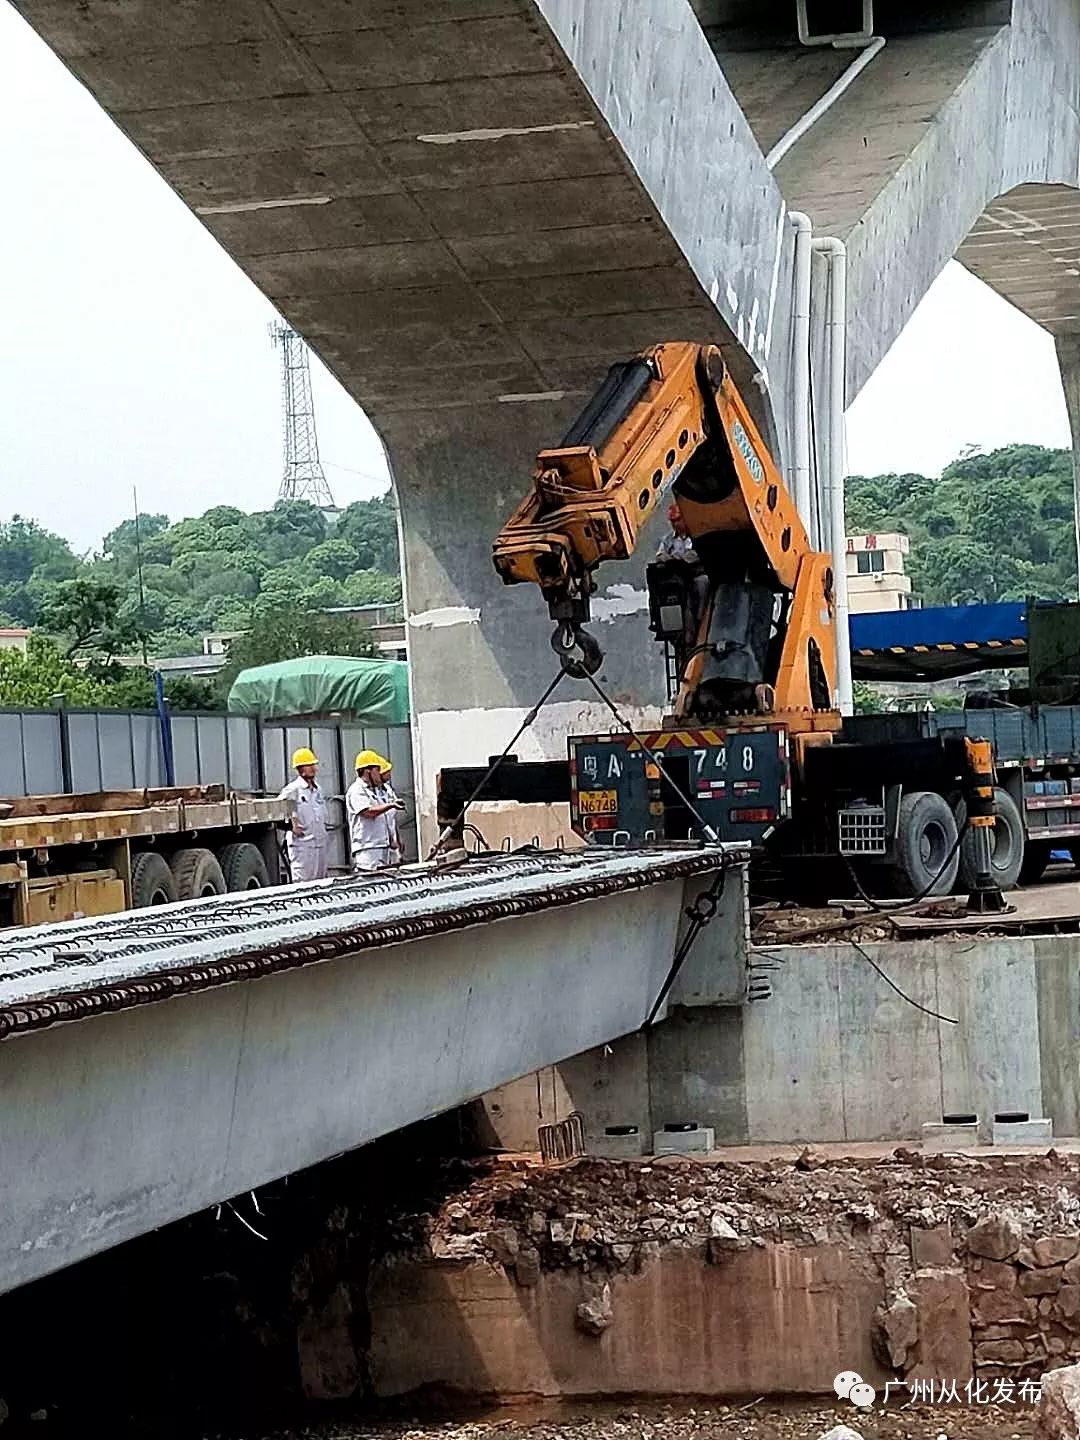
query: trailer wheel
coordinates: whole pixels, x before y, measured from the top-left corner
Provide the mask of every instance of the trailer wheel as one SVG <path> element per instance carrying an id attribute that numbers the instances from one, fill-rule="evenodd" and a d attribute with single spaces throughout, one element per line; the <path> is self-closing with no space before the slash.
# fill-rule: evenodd
<path id="1" fill-rule="evenodd" d="M 174 902 L 178 897 L 176 881 L 168 862 L 159 854 L 152 851 L 143 851 L 133 857 L 131 867 L 131 903 L 133 907 L 140 908 Z"/>
<path id="2" fill-rule="evenodd" d="M 191 848 L 178 850 L 171 858 L 170 862 L 179 899 L 184 900 L 224 894 L 226 890 L 225 880 L 220 865 L 211 851 L 201 848 Z"/>
<path id="3" fill-rule="evenodd" d="M 270 877 L 264 858 L 256 846 L 248 842 L 241 842 L 223 847 L 218 856 L 227 892 L 246 891 L 270 887 Z"/>
<path id="4" fill-rule="evenodd" d="M 954 886 L 959 866 L 959 856 L 956 852 L 957 828 L 953 813 L 944 797 L 934 792 L 910 792 L 903 797 L 899 809 L 894 882 L 897 893 L 904 898 L 925 894 L 948 895 Z"/>
<path id="5" fill-rule="evenodd" d="M 1048 864 L 1053 847 L 1050 841 L 1036 840 L 1029 840 L 1025 848 L 1023 861 L 1019 873 L 1019 884 L 1024 885 L 1036 884 L 1041 878 Z"/>
<path id="6" fill-rule="evenodd" d="M 995 822 L 991 846 L 991 873 L 995 884 L 1002 890 L 1014 888 L 1018 882 L 1024 861 L 1025 839 L 1022 820 L 1015 802 L 1006 790 L 995 786 L 993 797 Z M 958 888 L 965 893 L 974 889 L 977 873 L 975 834 L 969 830 L 964 836 L 960 846 Z M 957 828 L 961 830 L 966 823 L 966 803 L 960 799 L 955 811 Z"/>

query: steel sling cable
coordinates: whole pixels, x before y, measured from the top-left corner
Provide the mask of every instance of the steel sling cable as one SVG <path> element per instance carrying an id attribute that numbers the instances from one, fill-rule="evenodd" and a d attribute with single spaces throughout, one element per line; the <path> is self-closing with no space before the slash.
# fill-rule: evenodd
<path id="1" fill-rule="evenodd" d="M 535 721 L 540 711 L 547 702 L 567 671 L 560 667 L 540 698 L 527 713 L 518 729 L 498 757 L 490 765 L 487 771 L 453 820 L 445 826 L 426 856 L 427 861 L 433 860 L 464 819 L 470 807 L 505 760 L 523 734 Z"/>
<path id="2" fill-rule="evenodd" d="M 673 986 L 700 931 L 711 921 L 720 903 L 727 867 L 726 861 L 721 867 L 710 890 L 699 896 L 684 912 L 691 923 L 682 942 L 677 949 L 668 973 L 641 1027 L 645 1029 L 651 1025 Z M 619 710 L 592 674 L 587 674 L 587 679 L 617 722 L 640 747 L 644 755 L 649 755 L 649 747 Z M 670 775 L 665 774 L 667 783 L 699 825 L 703 840 L 712 844 L 719 843 L 717 833 L 704 819 L 692 801 L 683 792 Z"/>
<path id="3" fill-rule="evenodd" d="M 702 837 L 707 843 L 714 844 L 718 843 L 719 838 L 716 831 L 706 822 L 693 802 L 681 789 L 669 773 L 664 772 L 664 779 L 676 796 L 686 807 L 701 829 Z M 621 728 L 626 731 L 646 755 L 650 753 L 648 744 L 619 711 L 613 702 L 598 683 L 594 675 L 588 673 L 586 677 Z"/>
<path id="4" fill-rule="evenodd" d="M 717 873 L 710 888 L 699 896 L 684 912 L 690 923 L 682 941 L 677 948 L 667 975 L 641 1027 L 643 1030 L 650 1027 L 673 986 L 698 935 L 710 922 L 721 902 L 726 876 L 726 867 L 722 867 Z"/>

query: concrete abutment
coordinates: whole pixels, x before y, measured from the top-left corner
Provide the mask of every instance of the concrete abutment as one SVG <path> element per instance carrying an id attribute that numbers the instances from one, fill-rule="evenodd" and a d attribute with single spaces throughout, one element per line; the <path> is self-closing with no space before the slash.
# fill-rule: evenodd
<path id="1" fill-rule="evenodd" d="M 918 1140 L 923 1126 L 951 1113 L 977 1113 L 982 1141 L 990 1142 L 994 1114 L 1009 1111 L 1050 1118 L 1059 1137 L 1080 1134 L 1080 942 L 1075 936 L 891 942 L 865 945 L 868 954 L 922 1011 L 892 992 L 853 945 L 783 946 L 770 951 L 772 999 L 744 1005 L 677 1005 L 663 1023 L 501 1089 L 482 1101 L 493 1133 L 508 1149 L 535 1149 L 538 1125 L 557 1123 L 576 1109 L 584 1117 L 587 1140 L 596 1153 L 613 1153 L 633 1142 L 607 1134 L 610 1127 L 636 1127 L 645 1154 L 664 1124 L 694 1124 L 714 1130 L 717 1145 Z M 957 1021 L 955 1025 L 934 1018 L 929 1009 Z"/>

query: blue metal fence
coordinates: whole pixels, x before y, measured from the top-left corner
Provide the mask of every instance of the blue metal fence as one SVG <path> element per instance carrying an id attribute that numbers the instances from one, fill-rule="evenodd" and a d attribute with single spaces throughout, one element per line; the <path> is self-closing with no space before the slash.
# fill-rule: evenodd
<path id="1" fill-rule="evenodd" d="M 325 792 L 333 798 L 334 852 L 339 863 L 347 863 L 341 798 L 352 779 L 355 753 L 371 747 L 394 762 L 394 786 L 407 805 L 403 834 L 409 858 L 416 857 L 416 841 L 411 737 L 409 727 L 364 727 L 339 719 L 303 726 L 208 712 L 189 712 L 170 715 L 175 785 L 224 784 L 231 790 L 277 793 L 292 776 L 289 760 L 294 749 L 309 744 L 320 757 L 320 776 Z M 156 712 L 115 710 L 0 710 L 0 796 L 73 793 L 160 787 L 168 784 L 160 721 Z"/>

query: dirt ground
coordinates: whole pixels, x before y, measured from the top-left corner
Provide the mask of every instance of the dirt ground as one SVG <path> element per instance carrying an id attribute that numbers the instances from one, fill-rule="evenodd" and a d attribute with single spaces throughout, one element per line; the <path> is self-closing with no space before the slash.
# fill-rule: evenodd
<path id="1" fill-rule="evenodd" d="M 667 1406 L 525 1407 L 446 1421 L 344 1422 L 264 1436 L 259 1440 L 819 1440 L 837 1425 L 847 1425 L 863 1440 L 1028 1440 L 1035 1435 L 1033 1408 L 1022 1405 L 899 1409 L 865 1415 L 839 1403 L 834 1407 L 753 1403 L 747 1406 L 706 1404 Z"/>

